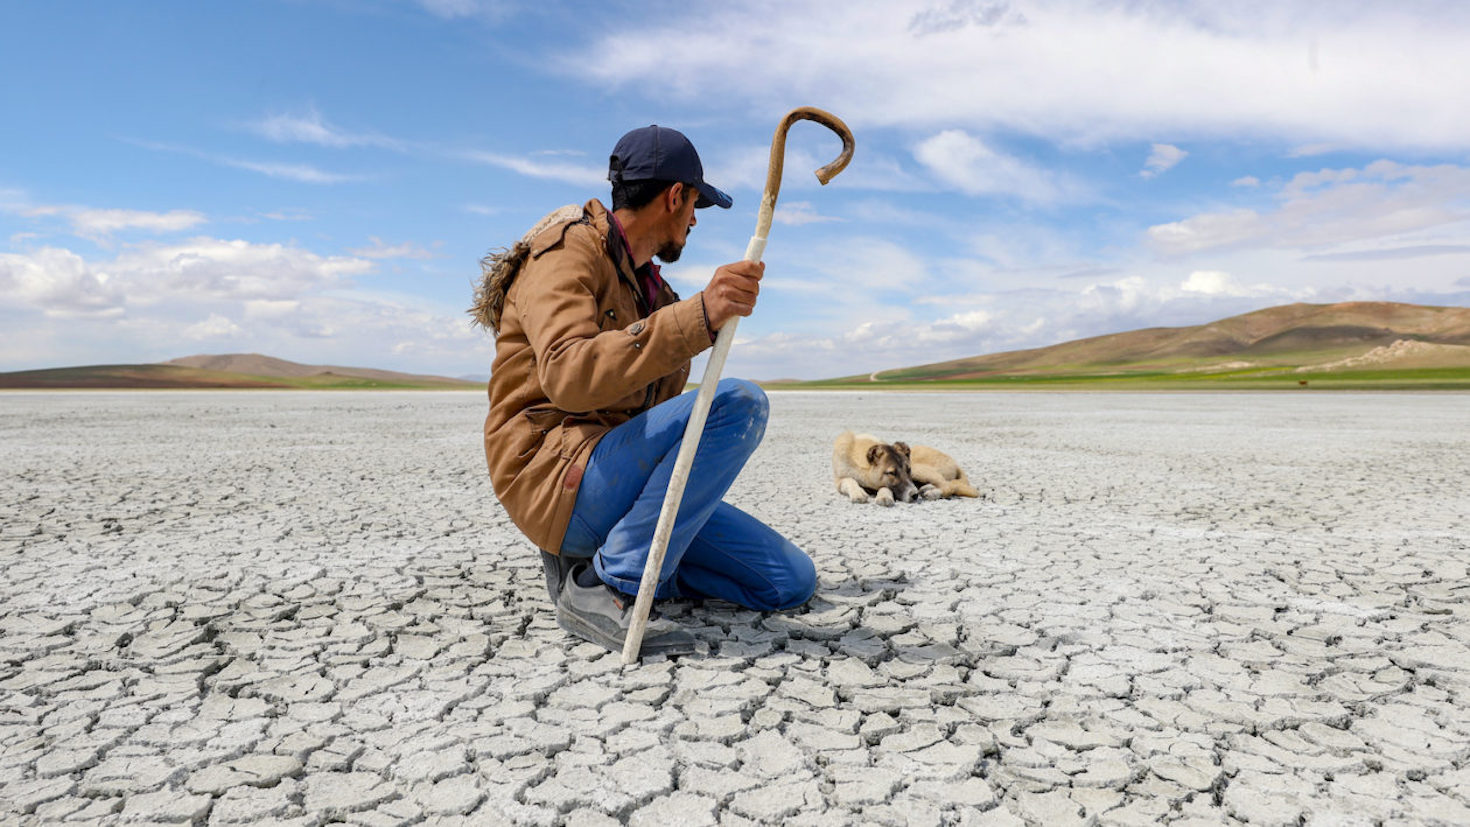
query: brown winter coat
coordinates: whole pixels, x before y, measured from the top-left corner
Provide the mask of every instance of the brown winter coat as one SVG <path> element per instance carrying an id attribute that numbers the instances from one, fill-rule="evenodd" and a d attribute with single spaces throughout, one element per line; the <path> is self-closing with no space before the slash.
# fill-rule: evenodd
<path id="1" fill-rule="evenodd" d="M 712 344 L 700 293 L 682 302 L 667 284 L 663 285 L 652 308 L 648 308 L 628 253 L 603 204 L 593 199 L 584 206 L 581 220 L 554 225 L 533 238 L 528 259 L 506 293 L 489 385 L 490 408 L 484 430 L 486 457 L 495 493 L 517 526 L 541 549 L 558 554 L 590 455 L 602 435 L 641 412 L 682 392 L 689 376 L 689 360 Z"/>

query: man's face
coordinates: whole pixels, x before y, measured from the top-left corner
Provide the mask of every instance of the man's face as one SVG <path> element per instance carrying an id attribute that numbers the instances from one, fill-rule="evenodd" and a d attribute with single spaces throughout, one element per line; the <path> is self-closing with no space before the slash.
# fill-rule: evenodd
<path id="1" fill-rule="evenodd" d="M 688 232 L 697 222 L 695 215 L 695 205 L 698 199 L 698 191 L 692 188 L 681 185 L 672 188 L 678 191 L 675 196 L 678 200 L 670 214 L 670 223 L 668 227 L 668 237 L 655 254 L 663 263 L 673 263 L 678 260 L 687 241 Z"/>

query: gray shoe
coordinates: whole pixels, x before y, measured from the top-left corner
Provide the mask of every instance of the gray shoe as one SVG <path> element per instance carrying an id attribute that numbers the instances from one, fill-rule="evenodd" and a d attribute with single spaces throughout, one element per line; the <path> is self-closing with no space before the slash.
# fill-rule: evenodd
<path id="1" fill-rule="evenodd" d="M 556 605 L 557 623 L 566 631 L 615 652 L 622 652 L 634 605 L 632 599 L 603 584 L 587 587 L 577 585 L 576 576 L 587 563 L 580 563 L 567 572 Z M 642 655 L 684 655 L 696 652 L 696 639 L 670 620 L 659 617 L 656 611 L 650 613 L 640 650 Z"/>

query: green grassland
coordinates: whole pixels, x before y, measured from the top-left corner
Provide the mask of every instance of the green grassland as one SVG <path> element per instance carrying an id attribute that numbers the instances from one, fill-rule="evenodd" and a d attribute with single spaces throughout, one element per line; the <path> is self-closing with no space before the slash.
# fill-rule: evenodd
<path id="1" fill-rule="evenodd" d="M 883 373 L 876 383 L 863 376 L 820 381 L 767 383 L 768 389 L 819 390 L 986 391 L 1048 390 L 1063 391 L 1215 391 L 1244 390 L 1257 391 L 1364 390 L 1449 390 L 1470 391 L 1470 367 L 1425 368 L 1421 369 L 1320 371 L 1298 373 L 1293 366 L 1212 371 L 1204 370 L 1129 369 L 1121 367 L 1113 371 L 1092 366 L 1085 370 L 1070 371 L 1065 368 L 1044 373 L 1008 374 L 960 379 L 923 379 L 904 377 L 905 372 Z"/>

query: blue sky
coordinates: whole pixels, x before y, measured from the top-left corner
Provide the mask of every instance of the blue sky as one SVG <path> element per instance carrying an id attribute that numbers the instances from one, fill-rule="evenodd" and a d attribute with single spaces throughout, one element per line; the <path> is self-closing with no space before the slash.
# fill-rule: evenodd
<path id="1" fill-rule="evenodd" d="M 1445 2 L 939 2 L 575 3 L 472 0 L 268 2 L 243 4 L 182 2 L 4 3 L 0 19 L 0 370 L 160 360 L 196 353 L 260 352 L 294 360 L 459 375 L 488 374 L 494 342 L 464 316 L 479 259 L 561 205 L 606 196 L 605 157 L 623 131 L 653 122 L 682 129 L 698 146 L 710 181 L 735 196 L 732 210 L 703 210 L 683 259 L 664 273 L 684 296 L 698 291 L 717 265 L 741 257 L 754 226 L 773 125 L 793 106 L 818 105 L 847 120 L 858 137 L 853 165 L 824 189 L 810 174 L 838 151 L 832 134 L 810 123 L 794 127 L 760 307 L 743 325 L 725 372 L 758 379 L 829 377 L 1051 343 L 1141 327 L 1190 325 L 1281 303 L 1377 300 L 1470 306 L 1470 6 Z"/>

